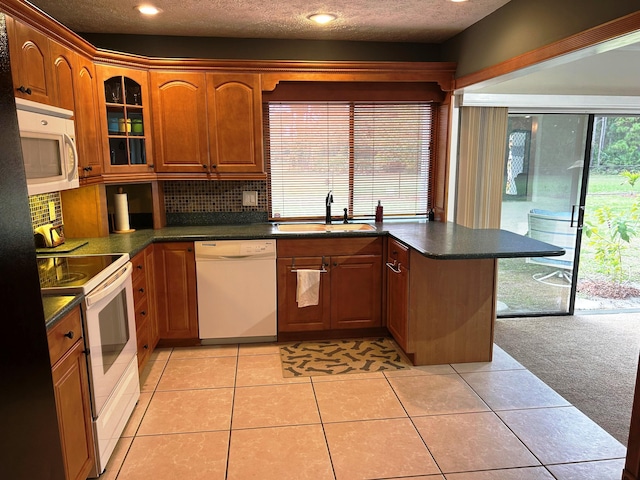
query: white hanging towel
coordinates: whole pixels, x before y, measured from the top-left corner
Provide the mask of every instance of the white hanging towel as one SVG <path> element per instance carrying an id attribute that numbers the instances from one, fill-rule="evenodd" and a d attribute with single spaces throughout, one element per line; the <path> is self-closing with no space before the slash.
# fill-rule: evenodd
<path id="1" fill-rule="evenodd" d="M 318 305 L 319 298 L 320 270 L 315 269 L 299 269 L 297 272 L 297 283 L 296 300 L 298 304 L 298 308 L 301 308 L 309 306 Z"/>

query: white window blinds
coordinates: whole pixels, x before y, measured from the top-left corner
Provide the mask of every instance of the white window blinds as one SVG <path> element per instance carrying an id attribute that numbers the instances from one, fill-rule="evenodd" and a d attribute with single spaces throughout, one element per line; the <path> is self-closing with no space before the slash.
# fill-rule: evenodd
<path id="1" fill-rule="evenodd" d="M 334 217 L 339 218 L 346 207 L 350 217 L 373 217 L 378 200 L 382 201 L 385 215 L 408 215 L 425 214 L 429 207 L 429 184 L 432 153 L 433 109 L 431 103 L 289 102 L 269 102 L 265 111 L 267 148 L 270 182 L 271 218 L 324 218 L 326 194 L 332 189 L 334 201 L 332 212 Z"/>

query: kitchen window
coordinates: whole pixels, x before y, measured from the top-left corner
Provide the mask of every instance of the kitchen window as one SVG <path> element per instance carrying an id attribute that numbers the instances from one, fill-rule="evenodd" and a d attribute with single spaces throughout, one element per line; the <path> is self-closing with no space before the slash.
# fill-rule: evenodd
<path id="1" fill-rule="evenodd" d="M 265 133 L 267 164 L 269 176 L 270 215 L 272 219 L 324 218 L 326 194 L 331 190 L 334 198 L 333 215 L 335 219 L 341 218 L 346 207 L 350 218 L 372 217 L 379 199 L 384 207 L 385 216 L 425 215 L 430 207 L 430 180 L 432 176 L 434 124 L 434 104 L 429 102 L 313 101 L 271 101 L 265 104 Z"/>

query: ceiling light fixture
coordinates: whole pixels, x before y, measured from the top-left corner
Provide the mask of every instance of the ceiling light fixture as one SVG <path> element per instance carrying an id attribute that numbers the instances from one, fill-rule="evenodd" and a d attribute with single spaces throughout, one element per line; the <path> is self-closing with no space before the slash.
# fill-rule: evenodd
<path id="1" fill-rule="evenodd" d="M 324 25 L 329 23 L 337 19 L 337 15 L 328 13 L 316 13 L 308 16 L 307 18 L 312 21 L 320 25 Z"/>
<path id="2" fill-rule="evenodd" d="M 453 3 L 462 3 L 468 1 L 466 0 L 448 0 L 451 1 Z"/>
<path id="3" fill-rule="evenodd" d="M 159 13 L 160 11 L 159 9 L 151 5 L 140 5 L 135 8 L 142 14 L 145 15 L 155 15 Z"/>

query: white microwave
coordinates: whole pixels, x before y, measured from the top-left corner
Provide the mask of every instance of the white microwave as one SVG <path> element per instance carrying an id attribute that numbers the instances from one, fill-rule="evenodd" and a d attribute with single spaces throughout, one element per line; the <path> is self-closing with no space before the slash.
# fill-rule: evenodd
<path id="1" fill-rule="evenodd" d="M 75 142 L 75 134 L 73 116 L 73 112 L 68 110 L 18 98 L 16 98 L 16 103 L 23 157 L 29 195 L 52 192 L 79 187 L 78 170 L 78 157 Z"/>

